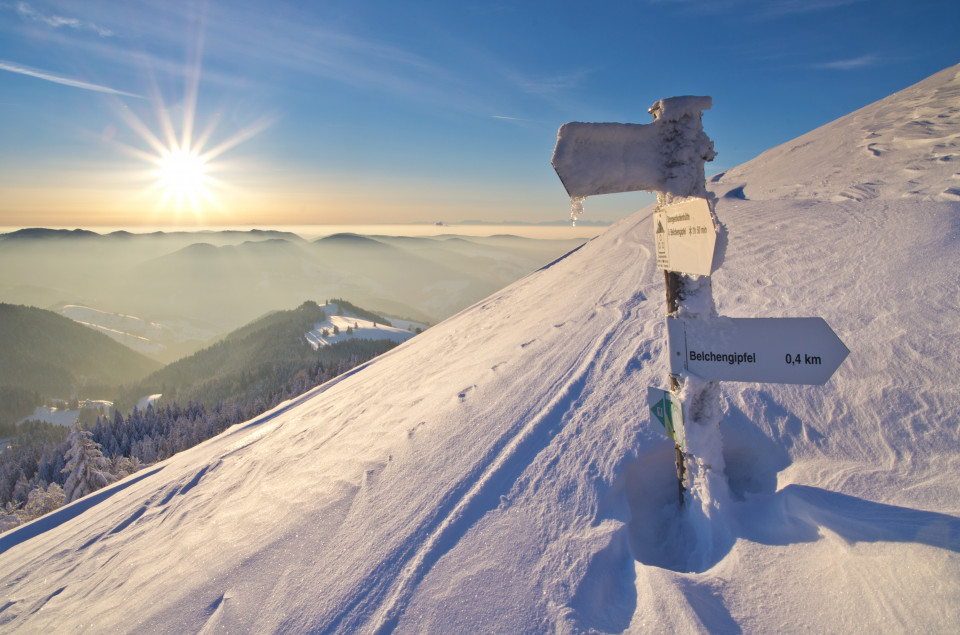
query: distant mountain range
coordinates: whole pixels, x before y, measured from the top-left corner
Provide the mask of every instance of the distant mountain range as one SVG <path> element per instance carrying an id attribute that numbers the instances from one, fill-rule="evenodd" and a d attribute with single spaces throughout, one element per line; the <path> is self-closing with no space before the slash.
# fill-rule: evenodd
<path id="1" fill-rule="evenodd" d="M 339 233 L 313 241 L 282 231 L 157 232 L 139 235 L 123 231 L 102 235 L 91 231 L 33 228 L 0 235 L 0 301 L 64 311 L 67 306 L 84 307 L 100 314 L 92 323 L 119 339 L 165 363 L 198 349 L 216 335 L 239 327 L 269 311 L 285 309 L 315 298 L 346 297 L 372 310 L 428 323 L 437 322 L 581 245 L 586 239 L 543 240 L 512 236 L 462 237 L 449 235 L 432 237 L 363 236 Z M 117 318 L 108 316 L 133 316 L 160 329 L 151 336 L 116 328 Z"/>

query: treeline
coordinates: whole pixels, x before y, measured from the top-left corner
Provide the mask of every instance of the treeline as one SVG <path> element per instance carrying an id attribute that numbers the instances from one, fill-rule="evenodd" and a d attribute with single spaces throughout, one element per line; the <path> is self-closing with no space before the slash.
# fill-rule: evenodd
<path id="1" fill-rule="evenodd" d="M 317 323 L 326 320 L 326 313 L 315 303 L 308 301 L 295 310 L 273 313 L 231 333 L 215 344 L 163 368 L 136 384 L 125 387 L 114 403 L 123 411 L 129 410 L 145 395 L 162 394 L 165 401 L 199 402 L 210 408 L 219 402 L 243 403 L 282 391 L 290 384 L 302 381 L 301 373 L 310 374 L 317 365 L 327 369 L 349 363 L 351 358 L 370 359 L 396 346 L 387 340 L 350 339 L 315 351 L 304 337 Z M 350 312 L 359 310 L 350 305 Z"/>
<path id="2" fill-rule="evenodd" d="M 43 405 L 44 401 L 43 397 L 35 391 L 9 386 L 0 386 L 0 439 L 17 435 L 17 428 L 15 422 L 33 413 L 37 407 Z"/>
<path id="3" fill-rule="evenodd" d="M 0 386 L 35 392 L 51 397 L 82 396 L 103 399 L 112 397 L 114 387 L 125 381 L 138 380 L 159 368 L 160 364 L 114 341 L 105 335 L 53 312 L 38 308 L 0 303 Z"/>
<path id="4" fill-rule="evenodd" d="M 327 362 L 315 357 L 299 368 L 284 368 L 281 382 L 269 377 L 269 369 L 263 368 L 245 378 L 250 384 L 236 389 L 243 397 L 228 401 L 221 399 L 209 406 L 202 400 L 188 400 L 184 406 L 173 400 L 140 410 L 135 408 L 125 417 L 118 408 L 112 416 L 102 416 L 86 431 L 77 424 L 70 443 L 67 428 L 37 421 L 24 422 L 17 426 L 17 435 L 0 455 L 0 531 L 15 527 L 50 511 L 107 483 L 137 471 L 141 467 L 167 458 L 218 434 L 234 424 L 251 419 L 267 410 L 367 361 L 397 344 L 387 341 L 350 340 L 320 350 L 334 352 Z M 78 475 L 79 465 L 87 466 L 86 474 L 96 482 L 87 483 Z"/>

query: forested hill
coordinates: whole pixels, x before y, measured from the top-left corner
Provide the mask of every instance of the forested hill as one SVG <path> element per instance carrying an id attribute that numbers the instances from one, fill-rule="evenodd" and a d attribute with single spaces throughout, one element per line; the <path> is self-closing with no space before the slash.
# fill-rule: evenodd
<path id="1" fill-rule="evenodd" d="M 165 401 L 175 400 L 181 403 L 197 401 L 213 407 L 217 402 L 240 403 L 259 398 L 266 400 L 272 393 L 284 390 L 301 375 L 304 390 L 322 376 L 334 377 L 343 367 L 354 366 L 396 346 L 393 341 L 352 339 L 314 351 L 303 335 L 327 318 L 325 311 L 314 302 L 306 302 L 296 309 L 271 313 L 229 334 L 215 344 L 165 367 L 139 382 L 126 388 L 116 403 L 118 410 L 127 411 L 143 396 L 160 393 Z M 351 313 L 358 309 L 350 305 Z"/>
<path id="2" fill-rule="evenodd" d="M 121 383 L 139 380 L 160 367 L 159 363 L 116 342 L 104 335 L 53 312 L 38 308 L 0 303 L 0 386 L 36 392 L 48 397 L 66 399 L 74 395 L 87 398 L 110 398 Z"/>

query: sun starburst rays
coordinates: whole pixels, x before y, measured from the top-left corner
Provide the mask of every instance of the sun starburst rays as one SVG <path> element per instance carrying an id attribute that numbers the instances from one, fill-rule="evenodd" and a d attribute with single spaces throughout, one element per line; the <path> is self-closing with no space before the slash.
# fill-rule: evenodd
<path id="1" fill-rule="evenodd" d="M 135 136 L 136 145 L 117 142 L 121 150 L 147 165 L 139 173 L 138 181 L 147 181 L 142 191 L 143 197 L 154 200 L 156 214 L 167 216 L 170 220 L 183 221 L 185 215 L 191 215 L 196 223 L 203 223 L 210 214 L 222 211 L 221 195 L 232 188 L 222 179 L 215 176 L 225 174 L 229 168 L 222 158 L 224 154 L 263 131 L 273 122 L 264 116 L 226 136 L 216 134 L 220 118 L 214 114 L 202 128 L 196 124 L 195 96 L 188 94 L 184 105 L 169 109 L 156 91 L 152 100 L 157 125 L 151 126 L 125 106 L 120 109 L 121 116 Z M 179 112 L 180 116 L 176 122 L 174 114 Z"/>
<path id="2" fill-rule="evenodd" d="M 149 112 L 137 115 L 125 104 L 120 105 L 119 114 L 134 134 L 129 143 L 115 141 L 121 150 L 146 165 L 136 174 L 137 181 L 145 182 L 140 198 L 153 201 L 156 215 L 178 222 L 187 220 L 191 214 L 193 222 L 202 224 L 210 220 L 209 216 L 223 211 L 222 196 L 237 188 L 228 181 L 236 181 L 236 164 L 230 165 L 223 160 L 224 154 L 263 131 L 274 122 L 271 117 L 262 117 L 225 134 L 218 128 L 222 120 L 221 113 L 215 111 L 206 115 L 205 125 L 198 125 L 200 118 L 199 98 L 203 44 L 203 29 L 200 25 L 188 53 L 189 60 L 183 74 L 185 81 L 182 101 L 172 106 L 168 106 L 152 73 L 147 73 L 152 80 L 149 92 L 154 124 L 148 124 Z"/>

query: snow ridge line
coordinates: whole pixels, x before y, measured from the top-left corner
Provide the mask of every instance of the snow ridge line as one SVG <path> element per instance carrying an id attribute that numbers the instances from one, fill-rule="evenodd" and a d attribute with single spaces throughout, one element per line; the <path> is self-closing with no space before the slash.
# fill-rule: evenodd
<path id="1" fill-rule="evenodd" d="M 616 309 L 617 316 L 610 327 L 596 341 L 595 345 L 581 355 L 580 363 L 559 382 L 562 387 L 543 409 L 525 424 L 513 428 L 493 451 L 491 460 L 479 465 L 461 483 L 471 483 L 471 475 L 481 471 L 480 476 L 454 504 L 451 512 L 440 520 L 423 545 L 410 558 L 393 587 L 393 592 L 372 618 L 374 625 L 370 632 L 381 634 L 393 631 L 412 595 L 418 582 L 422 580 L 438 560 L 458 543 L 457 537 L 461 536 L 483 516 L 487 491 L 499 485 L 515 482 L 508 477 L 511 470 L 524 470 L 528 464 L 516 465 L 515 457 L 523 457 L 528 446 L 533 446 L 539 439 L 548 442 L 561 430 L 559 426 L 552 432 L 547 431 L 558 415 L 562 417 L 582 392 L 587 380 L 599 357 L 622 326 L 622 312 Z M 450 493 L 456 497 L 459 487 Z"/>

